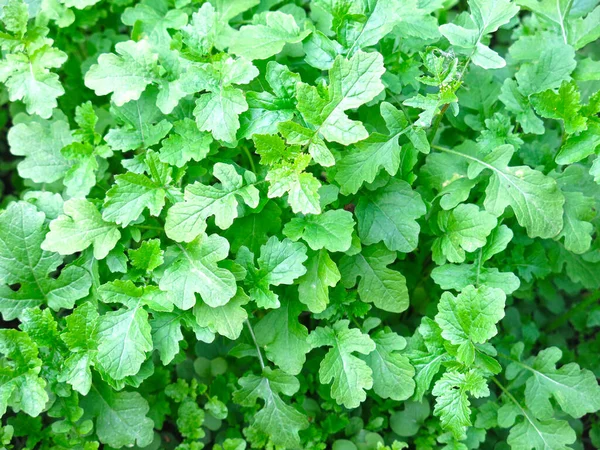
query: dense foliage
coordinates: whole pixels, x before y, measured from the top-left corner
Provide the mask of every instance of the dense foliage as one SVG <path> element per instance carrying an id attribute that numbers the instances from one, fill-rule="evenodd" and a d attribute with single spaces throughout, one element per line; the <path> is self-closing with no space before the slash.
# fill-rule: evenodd
<path id="1" fill-rule="evenodd" d="M 0 222 L 0 443 L 4 449 L 176 448 L 180 450 L 307 449 L 362 450 L 491 449 L 550 450 L 600 448 L 600 386 L 600 242 L 597 238 L 600 184 L 600 2 L 596 0 L 86 0 L 5 0 L 0 4 L 3 147 Z"/>

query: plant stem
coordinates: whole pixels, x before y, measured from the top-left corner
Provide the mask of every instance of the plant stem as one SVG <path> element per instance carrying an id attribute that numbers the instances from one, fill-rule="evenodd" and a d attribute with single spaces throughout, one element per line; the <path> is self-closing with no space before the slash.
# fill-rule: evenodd
<path id="1" fill-rule="evenodd" d="M 258 344 L 252 327 L 250 321 L 246 318 L 245 322 L 249 330 L 251 336 L 256 348 L 259 361 L 260 365 L 261 365 L 261 369 L 265 369 L 265 365 L 260 348 Z"/>
<path id="2" fill-rule="evenodd" d="M 434 140 L 441 122 L 446 112 L 450 105 L 449 103 L 445 103 L 441 109 L 439 114 L 437 115 L 430 131 L 428 138 L 431 145 Z M 458 87 L 455 92 L 462 86 L 462 80 L 467 69 L 470 64 L 472 58 L 472 54 L 467 60 L 463 68 L 458 77 L 461 83 Z M 480 36 L 478 40 L 482 39 L 480 34 Z"/>
<path id="3" fill-rule="evenodd" d="M 477 271 L 476 282 L 476 286 L 479 287 L 480 277 L 481 266 L 482 262 L 482 258 L 483 248 L 480 248 L 478 259 Z"/>
<path id="4" fill-rule="evenodd" d="M 492 376 L 491 379 L 502 391 L 509 399 L 515 403 L 523 413 L 525 417 L 529 420 L 529 416 L 525 410 L 513 395 L 509 392 L 507 388 L 500 383 L 500 382 L 496 377 Z"/>
<path id="5" fill-rule="evenodd" d="M 246 146 L 243 146 L 242 149 L 246 156 L 250 164 L 250 165 L 252 172 L 256 174 L 256 168 L 250 152 Z"/>
<path id="6" fill-rule="evenodd" d="M 446 111 L 449 108 L 450 104 L 448 104 L 450 103 L 444 104 L 440 111 L 440 112 L 436 117 L 428 136 L 430 144 L 434 142 L 433 141 L 436 135 L 441 122 Z"/>

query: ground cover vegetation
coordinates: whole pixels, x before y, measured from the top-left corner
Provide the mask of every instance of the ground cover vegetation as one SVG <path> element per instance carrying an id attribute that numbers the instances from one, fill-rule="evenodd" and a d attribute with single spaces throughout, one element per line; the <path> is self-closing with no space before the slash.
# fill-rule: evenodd
<path id="1" fill-rule="evenodd" d="M 1 201 L 0 206 L 0 444 L 3 449 L 332 449 L 336 450 L 469 449 L 559 450 L 600 448 L 600 358 L 600 242 L 597 237 L 600 190 L 600 7 L 596 0 L 3 0 L 0 4 Z"/>

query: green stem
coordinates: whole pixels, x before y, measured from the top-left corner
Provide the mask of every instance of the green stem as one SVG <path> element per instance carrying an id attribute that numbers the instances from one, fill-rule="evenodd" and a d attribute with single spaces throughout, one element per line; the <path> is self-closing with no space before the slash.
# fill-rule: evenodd
<path id="1" fill-rule="evenodd" d="M 442 120 L 446 112 L 450 105 L 449 103 L 444 104 L 439 113 L 436 117 L 428 136 L 429 142 L 432 144 Z M 457 88 L 455 92 L 462 86 L 462 80 L 467 69 L 472 59 L 472 54 L 467 60 L 463 68 L 458 77 L 459 80 L 461 80 L 461 85 Z M 481 38 L 481 34 L 478 40 L 478 42 Z"/>
<path id="2" fill-rule="evenodd" d="M 163 231 L 164 231 L 164 228 L 162 227 L 153 226 L 149 225 L 133 225 L 135 228 L 152 230 Z"/>
<path id="3" fill-rule="evenodd" d="M 526 411 L 517 400 L 508 390 L 505 386 L 504 387 L 496 377 L 492 376 L 491 379 L 501 390 L 511 401 L 517 405 L 527 419 L 531 421 Z"/>
<path id="4" fill-rule="evenodd" d="M 256 348 L 259 361 L 262 370 L 263 369 L 264 371 L 265 365 L 260 348 L 258 344 L 252 327 L 249 320 L 247 319 L 246 318 L 245 322 L 249 330 L 251 336 Z"/>
<path id="5" fill-rule="evenodd" d="M 246 156 L 249 162 L 252 172 L 256 174 L 256 168 L 250 152 L 246 146 L 243 146 L 242 149 Z"/>
<path id="6" fill-rule="evenodd" d="M 482 258 L 483 248 L 480 248 L 479 253 L 477 269 L 476 284 L 477 287 L 479 287 L 480 275 L 482 260 Z"/>
<path id="7" fill-rule="evenodd" d="M 448 104 L 450 103 L 444 104 L 440 111 L 440 112 L 436 117 L 428 136 L 429 142 L 432 143 L 436 135 L 444 115 L 447 109 L 449 108 L 450 104 Z"/>

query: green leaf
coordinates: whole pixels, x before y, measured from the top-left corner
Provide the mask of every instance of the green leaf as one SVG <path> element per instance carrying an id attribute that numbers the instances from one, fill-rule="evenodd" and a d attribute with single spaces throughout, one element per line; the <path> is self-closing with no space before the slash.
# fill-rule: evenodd
<path id="1" fill-rule="evenodd" d="M 219 334 L 233 340 L 238 339 L 243 329 L 244 322 L 248 317 L 247 311 L 242 307 L 251 300 L 240 287 L 234 297 L 222 306 L 212 307 L 204 303 L 196 303 L 194 310 L 194 315 L 199 326 L 208 328 L 211 332 Z"/>
<path id="2" fill-rule="evenodd" d="M 307 341 L 308 331 L 305 326 L 298 322 L 298 318 L 303 310 L 301 304 L 288 299 L 281 299 L 281 306 L 265 315 L 254 328 L 258 345 L 264 348 L 267 358 L 275 364 L 285 372 L 294 375 L 299 374 L 306 360 L 306 354 L 311 349 Z"/>
<path id="3" fill-rule="evenodd" d="M 569 363 L 557 369 L 556 364 L 562 357 L 561 349 L 554 347 L 540 351 L 535 359 L 523 367 L 533 375 L 527 379 L 525 394 L 526 404 L 538 419 L 550 419 L 554 413 L 550 399 L 554 398 L 564 412 L 575 418 L 579 418 L 589 413 L 597 411 L 600 407 L 600 387 L 594 374 L 588 370 L 582 369 L 575 363 Z"/>
<path id="4" fill-rule="evenodd" d="M 510 295 L 519 288 L 520 284 L 519 278 L 511 272 L 501 272 L 496 268 L 492 268 L 480 267 L 475 264 L 444 264 L 433 269 L 431 273 L 431 278 L 444 290 L 454 290 L 461 291 L 466 287 L 470 285 L 485 285 L 489 287 L 502 289 L 506 295 Z"/>
<path id="5" fill-rule="evenodd" d="M 543 122 L 535 113 L 532 107 L 530 99 L 521 93 L 517 82 L 511 79 L 506 79 L 502 87 L 502 91 L 499 97 L 509 111 L 515 114 L 517 120 L 521 125 L 525 133 L 544 134 L 544 126 Z"/>
<path id="6" fill-rule="evenodd" d="M 259 200 L 259 192 L 255 186 L 256 178 L 253 173 L 246 171 L 243 176 L 237 173 L 233 165 L 218 163 L 213 167 L 213 174 L 221 183 L 214 185 L 205 185 L 198 182 L 186 187 L 183 202 L 177 203 L 170 208 L 166 218 L 165 231 L 170 238 L 179 242 L 190 242 L 206 229 L 206 219 L 214 215 L 216 225 L 222 229 L 229 228 L 238 214 L 238 198 L 242 199 L 245 204 L 252 208 L 257 208 Z"/>
<path id="7" fill-rule="evenodd" d="M 576 67 L 575 53 L 572 47 L 564 42 L 562 38 L 554 35 L 540 33 L 530 36 L 523 36 L 510 47 L 509 53 L 516 63 L 520 63 L 520 67 L 515 75 L 521 94 L 527 96 L 559 87 L 563 81 L 569 81 L 570 75 Z"/>
<path id="8" fill-rule="evenodd" d="M 484 206 L 487 211 L 497 216 L 503 213 L 507 206 L 511 206 L 520 225 L 526 228 L 528 235 L 532 237 L 550 238 L 555 236 L 561 231 L 563 224 L 562 215 L 563 211 L 564 197 L 553 179 L 527 166 L 507 166 L 514 152 L 512 145 L 503 145 L 483 157 L 472 156 L 455 150 L 444 149 L 445 152 L 461 156 L 470 161 L 469 175 L 472 179 L 483 170 L 488 168 L 492 173 L 486 192 Z"/>
<path id="9" fill-rule="evenodd" d="M 388 249 L 407 253 L 413 251 L 417 246 L 420 227 L 416 220 L 425 214 L 426 208 L 419 194 L 411 188 L 407 182 L 392 178 L 385 187 L 380 188 L 368 196 L 361 196 L 356 207 L 355 213 L 358 220 L 358 232 L 363 244 L 368 245 L 383 241 Z M 397 205 L 404 205 L 399 209 Z"/>
<path id="10" fill-rule="evenodd" d="M 252 300 L 256 302 L 258 306 L 265 308 L 278 308 L 280 304 L 278 295 L 270 290 L 269 286 L 290 285 L 296 279 L 306 273 L 306 269 L 303 264 L 307 259 L 307 248 L 302 244 L 293 242 L 288 239 L 280 241 L 273 235 L 260 250 L 260 256 L 257 261 L 258 269 L 254 265 L 254 255 L 246 249 L 242 248 L 238 253 L 238 262 L 246 268 L 247 272 L 246 282 L 250 287 L 249 293 Z"/>
<path id="11" fill-rule="evenodd" d="M 77 300 L 86 296 L 91 285 L 89 274 L 82 268 L 75 266 L 68 266 L 62 270 L 59 276 L 55 278 L 48 275 L 59 267 L 63 260 L 60 255 L 40 248 L 47 230 L 44 214 L 28 202 L 13 202 L 0 216 L 0 312 L 5 320 L 12 320 L 21 316 L 24 309 L 44 304 L 55 310 L 62 308 L 72 308 Z M 20 289 L 12 290 L 9 285 L 21 284 Z"/>
<path id="12" fill-rule="evenodd" d="M 405 407 L 403 411 L 394 412 L 390 417 L 390 426 L 393 431 L 400 436 L 406 437 L 416 435 L 423 424 L 423 421 L 429 417 L 430 413 L 430 408 L 427 402 L 417 403 L 419 402 L 406 402 Z"/>
<path id="13" fill-rule="evenodd" d="M 211 131 L 215 139 L 231 142 L 235 141 L 235 135 L 240 126 L 239 115 L 248 109 L 248 106 L 244 95 L 242 91 L 238 89 L 230 87 L 224 87 L 220 92 L 203 94 L 197 101 L 194 113 L 198 127 L 202 131 Z"/>
<path id="14" fill-rule="evenodd" d="M 393 30 L 395 26 L 399 24 L 405 16 L 409 16 L 412 11 L 407 10 L 411 5 L 403 5 L 399 0 L 384 0 L 369 6 L 371 10 L 369 15 L 359 27 L 359 30 L 355 30 L 355 37 L 350 47 L 349 53 L 352 54 L 353 49 L 359 49 L 377 44 L 380 40 Z M 402 7 L 407 9 L 401 12 Z"/>
<path id="15" fill-rule="evenodd" d="M 380 309 L 391 312 L 399 313 L 407 309 L 409 305 L 409 300 L 405 277 L 399 272 L 386 267 L 396 260 L 396 254 L 388 250 L 382 245 L 365 247 L 360 253 L 352 256 L 344 256 L 340 262 L 340 271 L 342 275 L 342 282 L 346 288 L 352 288 L 356 283 L 357 277 L 360 277 L 358 288 L 358 294 L 363 302 L 372 303 Z"/>
<path id="16" fill-rule="evenodd" d="M 268 198 L 273 198 L 280 197 L 287 193 L 288 195 L 288 201 L 294 213 L 313 214 L 320 214 L 321 210 L 318 191 L 321 186 L 319 182 L 312 174 L 304 172 L 310 161 L 310 156 L 304 154 L 297 157 L 293 165 L 286 165 L 270 170 L 266 178 L 270 183 L 268 194 Z"/>
<path id="17" fill-rule="evenodd" d="M 4 362 L 2 373 L 0 377 L 1 382 L 0 393 L 0 417 L 5 415 L 8 405 L 16 410 L 21 410 L 31 416 L 38 416 L 44 409 L 49 399 L 45 389 L 47 383 L 39 375 L 42 365 L 42 361 L 38 356 L 38 349 L 36 345 L 26 333 L 10 329 L 1 329 L 0 334 L 0 352 L 3 356 Z"/>
<path id="18" fill-rule="evenodd" d="M 373 133 L 365 140 L 357 143 L 353 149 L 346 152 L 337 165 L 336 181 L 341 184 L 341 193 L 346 194 L 355 194 L 364 182 L 372 183 L 382 167 L 392 176 L 397 173 L 401 159 L 400 154 L 401 148 L 398 142 L 399 136 L 407 131 L 407 123 L 405 115 L 388 102 L 382 102 L 380 106 L 381 113 L 389 131 L 388 135 Z"/>
<path id="19" fill-rule="evenodd" d="M 458 347 L 457 360 L 467 365 L 471 365 L 474 361 L 476 348 L 474 344 L 483 344 L 497 334 L 496 324 L 504 317 L 504 309 L 506 296 L 501 289 L 484 286 L 477 287 L 468 286 L 456 297 L 446 291 L 442 295 L 438 307 L 439 313 L 435 316 L 435 320 L 442 330 L 442 337 Z"/>
<path id="20" fill-rule="evenodd" d="M 98 343 L 98 321 L 99 315 L 94 305 L 90 302 L 86 302 L 75 309 L 66 319 L 66 328 L 60 336 L 62 340 L 70 350 L 71 354 L 65 361 L 59 380 L 69 383 L 74 389 L 83 395 L 87 395 L 90 390 L 92 383 L 92 377 L 91 366 L 94 360 Z"/>
<path id="21" fill-rule="evenodd" d="M 483 0 L 470 0 L 469 4 L 471 11 L 470 17 L 471 21 L 470 27 L 465 27 L 450 23 L 439 27 L 439 32 L 451 42 L 460 51 L 468 55 L 473 63 L 485 69 L 496 69 L 504 67 L 506 63 L 497 53 L 481 42 L 482 38 L 487 34 L 495 32 L 501 26 L 507 23 L 518 13 L 519 9 L 516 5 L 508 0 L 499 0 L 491 2 Z"/>
<path id="22" fill-rule="evenodd" d="M 264 16 L 260 16 L 255 20 L 255 24 L 242 26 L 239 31 L 235 36 L 230 46 L 230 51 L 237 55 L 244 57 L 250 60 L 261 59 L 266 59 L 280 52 L 283 48 L 285 44 L 289 44 L 301 42 L 310 32 L 310 30 L 301 31 L 295 21 L 293 16 L 277 11 L 264 13 Z"/>
<path id="23" fill-rule="evenodd" d="M 137 392 L 115 392 L 106 384 L 96 380 L 93 384 L 91 391 L 82 401 L 83 408 L 95 418 L 96 430 L 100 442 L 116 448 L 137 445 L 141 447 L 149 445 L 153 438 L 153 421 L 147 417 L 149 410 L 148 402 Z"/>
<path id="24" fill-rule="evenodd" d="M 64 203 L 64 213 L 50 223 L 50 231 L 41 245 L 42 250 L 55 251 L 61 254 L 67 255 L 84 250 L 92 244 L 95 258 L 102 259 L 114 248 L 121 235 L 116 226 L 103 220 L 100 213 L 94 205 L 86 200 L 80 199 L 71 199 Z"/>
<path id="25" fill-rule="evenodd" d="M 579 192 L 564 192 L 565 201 L 564 210 L 564 225 L 563 230 L 556 236 L 556 240 L 564 238 L 564 244 L 566 249 L 577 254 L 583 254 L 589 250 L 592 242 L 592 235 L 594 231 L 594 227 L 590 222 L 596 217 L 595 204 L 594 199 L 586 196 Z"/>
<path id="26" fill-rule="evenodd" d="M 162 141 L 159 156 L 161 161 L 178 167 L 182 167 L 191 160 L 200 161 L 206 157 L 210 149 L 210 145 L 213 140 L 211 135 L 207 133 L 199 131 L 194 121 L 190 119 L 186 118 L 173 124 L 173 132 L 168 138 Z M 204 5 L 210 5 L 209 2 Z"/>
<path id="27" fill-rule="evenodd" d="M 308 342 L 312 348 L 327 346 L 332 347 L 321 362 L 319 372 L 319 378 L 321 383 L 327 384 L 333 381 L 331 388 L 331 396 L 340 405 L 350 408 L 357 408 L 366 398 L 366 390 L 372 388 L 373 382 L 372 371 L 366 363 L 352 353 L 356 352 L 367 355 L 377 348 L 375 344 L 367 335 L 362 333 L 357 329 L 349 329 L 349 320 L 341 320 L 334 323 L 332 327 L 318 327 L 308 336 Z"/>
<path id="28" fill-rule="evenodd" d="M 459 263 L 465 260 L 465 252 L 472 252 L 484 246 L 486 242 L 486 238 L 497 225 L 497 220 L 493 215 L 485 211 L 480 211 L 476 205 L 470 204 L 461 204 L 451 211 L 441 211 L 438 215 L 437 225 L 443 234 L 434 241 L 432 246 L 433 260 L 438 264 L 442 264 L 447 260 L 454 263 Z"/>
<path id="29" fill-rule="evenodd" d="M 545 91 L 531 97 L 532 104 L 539 115 L 545 118 L 549 118 L 563 121 L 566 133 L 577 133 L 586 129 L 586 118 L 580 114 L 581 105 L 579 92 L 574 82 L 563 82 L 557 92 L 550 90 Z"/>
<path id="30" fill-rule="evenodd" d="M 576 434 L 566 421 L 552 419 L 540 421 L 528 416 L 524 421 L 512 428 L 507 439 L 507 443 L 513 448 L 521 450 L 567 450 L 573 447 L 567 446 L 576 442 Z"/>
<path id="31" fill-rule="evenodd" d="M 464 374 L 457 372 L 446 372 L 436 383 L 432 391 L 433 395 L 437 397 L 433 415 L 439 416 L 443 428 L 451 431 L 454 437 L 459 440 L 465 439 L 465 428 L 472 425 L 470 417 L 471 411 L 470 407 L 471 405 L 468 396 L 469 393 L 477 398 L 485 397 L 489 395 L 489 391 L 485 380 L 477 371 L 470 371 Z"/>
<path id="32" fill-rule="evenodd" d="M 306 429 L 309 425 L 306 416 L 284 402 L 279 394 L 290 396 L 297 392 L 299 388 L 299 384 L 296 378 L 281 371 L 264 368 L 262 376 L 250 375 L 244 377 L 239 380 L 241 389 L 234 393 L 234 401 L 245 406 L 252 406 L 256 404 L 258 398 L 264 399 L 264 406 L 254 416 L 251 428 L 269 436 L 274 445 L 290 448 L 297 447 L 300 443 L 299 431 Z"/>
<path id="33" fill-rule="evenodd" d="M 294 116 L 295 104 L 296 84 L 301 80 L 299 75 L 289 70 L 289 68 L 274 61 L 268 61 L 265 76 L 268 85 L 272 88 L 273 94 L 265 90 L 259 92 L 251 91 L 247 92 L 246 97 L 249 109 L 240 116 L 240 130 L 238 134 L 239 138 L 250 138 L 257 134 L 275 134 L 278 130 L 278 124 L 291 120 Z"/>
<path id="34" fill-rule="evenodd" d="M 323 312 L 329 303 L 329 287 L 335 287 L 341 277 L 339 270 L 334 261 L 330 258 L 329 253 L 323 249 L 317 252 L 308 252 L 309 257 L 306 265 L 307 273 L 298 279 L 298 288 L 299 300 L 308 307 L 311 312 L 318 313 Z"/>
<path id="35" fill-rule="evenodd" d="M 15 124 L 9 131 L 7 136 L 10 150 L 13 155 L 26 157 L 17 165 L 19 175 L 24 178 L 28 178 L 37 183 L 51 183 L 64 177 L 70 166 L 61 153 L 61 149 L 73 142 L 68 123 L 63 115 L 57 115 L 54 119 L 46 120 L 33 117 L 15 116 Z"/>
<path id="36" fill-rule="evenodd" d="M 556 157 L 556 162 L 561 165 L 570 164 L 580 161 L 589 156 L 595 153 L 596 149 L 600 144 L 600 123 L 590 121 L 587 129 L 576 135 L 570 135 L 561 147 Z"/>
<path id="37" fill-rule="evenodd" d="M 146 353 L 153 349 L 148 313 L 143 307 L 141 289 L 135 289 L 134 285 L 108 284 L 100 287 L 99 291 L 103 302 L 110 303 L 122 303 L 127 307 L 114 311 L 110 311 L 99 318 L 98 333 L 99 341 L 97 359 L 100 366 L 112 379 L 119 380 L 138 373 L 142 364 L 146 359 Z"/>
<path id="38" fill-rule="evenodd" d="M 110 222 L 114 222 L 124 227 L 137 220 L 144 210 L 147 208 L 152 216 L 156 216 L 160 214 L 165 203 L 166 191 L 160 182 L 153 180 L 142 174 L 128 172 L 125 174 L 115 176 L 115 184 L 106 194 L 106 198 L 102 215 L 103 219 Z"/>
<path id="39" fill-rule="evenodd" d="M 156 105 L 157 99 L 157 93 L 155 89 L 148 88 L 137 100 L 132 100 L 119 107 L 112 106 L 111 111 L 121 126 L 118 128 L 111 128 L 104 138 L 112 149 L 126 151 L 141 148 L 145 149 L 157 144 L 168 134 L 172 127 L 171 123 L 165 119 L 161 112 Z"/>
<path id="40" fill-rule="evenodd" d="M 192 72 L 193 80 L 191 91 L 205 90 L 209 92 L 200 95 L 196 102 L 196 107 L 193 112 L 198 128 L 202 131 L 211 131 L 214 138 L 227 142 L 235 142 L 236 134 L 240 126 L 239 115 L 249 108 L 243 91 L 232 86 L 248 83 L 258 75 L 258 70 L 248 61 L 242 58 L 235 59 L 227 58 L 210 65 L 206 64 L 201 66 L 196 72 Z"/>
<path id="41" fill-rule="evenodd" d="M 236 285 L 234 275 L 228 270 L 218 266 L 218 262 L 226 258 L 229 252 L 229 245 L 227 240 L 214 234 L 209 236 L 202 235 L 194 241 L 186 245 L 177 245 L 178 249 L 176 258 L 166 269 L 159 283 L 160 289 L 170 293 L 176 306 L 184 310 L 190 309 L 196 302 L 195 294 L 199 293 L 204 303 L 212 307 L 224 306 L 236 293 Z"/>
<path id="42" fill-rule="evenodd" d="M 354 223 L 351 213 L 344 210 L 330 210 L 318 215 L 309 215 L 293 219 L 284 226 L 283 233 L 292 240 L 296 241 L 301 238 L 306 241 L 310 248 L 314 250 L 318 250 L 324 248 L 332 252 L 342 252 L 346 251 L 350 248 Z"/>
<path id="43" fill-rule="evenodd" d="M 133 267 L 151 272 L 156 268 L 163 264 L 164 260 L 163 256 L 164 252 L 160 249 L 160 239 L 151 239 L 142 243 L 138 249 L 129 249 L 128 254 L 129 258 Z"/>
<path id="44" fill-rule="evenodd" d="M 112 94 L 111 100 L 119 107 L 132 100 L 138 100 L 148 85 L 154 82 L 158 77 L 158 55 L 152 52 L 152 48 L 147 40 L 140 40 L 139 42 L 129 41 L 117 43 L 115 47 L 117 55 L 110 53 L 101 54 L 98 59 L 98 63 L 91 66 L 89 70 L 85 75 L 85 85 L 95 91 L 96 95 L 103 95 Z"/>
<path id="45" fill-rule="evenodd" d="M 368 132 L 360 122 L 349 119 L 344 112 L 349 109 L 358 107 L 376 97 L 384 88 L 380 80 L 381 76 L 385 71 L 382 57 L 378 52 L 366 53 L 358 50 L 350 59 L 346 59 L 342 56 L 338 56 L 329 72 L 330 83 L 327 98 L 322 98 L 316 88 L 305 84 L 300 84 L 297 89 L 298 109 L 306 121 L 316 127 L 315 133 L 323 136 L 326 140 L 348 145 L 364 139 L 368 137 Z"/>
<path id="46" fill-rule="evenodd" d="M 373 372 L 373 389 L 377 395 L 383 398 L 390 398 L 397 401 L 405 400 L 413 394 L 415 388 L 415 384 L 413 378 L 415 371 L 408 358 L 400 353 L 406 346 L 406 340 L 402 337 L 391 331 L 381 331 L 372 336 L 372 339 L 376 345 L 375 349 L 364 359 Z"/>
<path id="47" fill-rule="evenodd" d="M 135 7 L 126 8 L 121 17 L 122 22 L 127 25 L 136 27 L 135 34 L 147 38 L 152 47 L 156 49 L 162 53 L 169 50 L 169 46 L 171 39 L 167 29 L 181 29 L 187 22 L 187 15 L 182 11 L 175 9 L 169 10 L 169 3 L 164 0 L 145 0 L 135 5 Z"/>
<path id="48" fill-rule="evenodd" d="M 20 100 L 24 102 L 29 114 L 36 114 L 45 119 L 50 118 L 57 105 L 57 98 L 63 95 L 65 91 L 60 82 L 57 74 L 50 71 L 50 69 L 61 67 L 67 59 L 67 54 L 56 48 L 51 47 L 52 40 L 48 40 L 43 44 L 38 41 L 25 52 L 15 53 L 9 53 L 0 63 L 0 82 L 4 83 L 8 91 L 10 101 L 14 102 Z"/>
<path id="49" fill-rule="evenodd" d="M 545 0 L 541 1 L 535 0 L 518 0 L 517 3 L 522 6 L 532 11 L 537 15 L 545 22 L 551 24 L 555 29 L 557 34 L 560 34 L 563 38 L 565 43 L 567 43 L 567 22 L 571 7 L 571 2 L 566 0 L 557 0 L 559 1 Z"/>
<path id="50" fill-rule="evenodd" d="M 192 330 L 197 340 L 207 343 L 213 342 L 215 336 L 209 329 L 201 326 L 196 322 L 196 318 L 188 311 L 175 310 L 172 312 L 153 312 L 153 318 L 150 322 L 152 329 L 152 339 L 155 349 L 159 351 L 161 362 L 165 365 L 171 363 L 180 350 L 179 344 L 184 338 L 181 328 L 184 326 Z"/>

